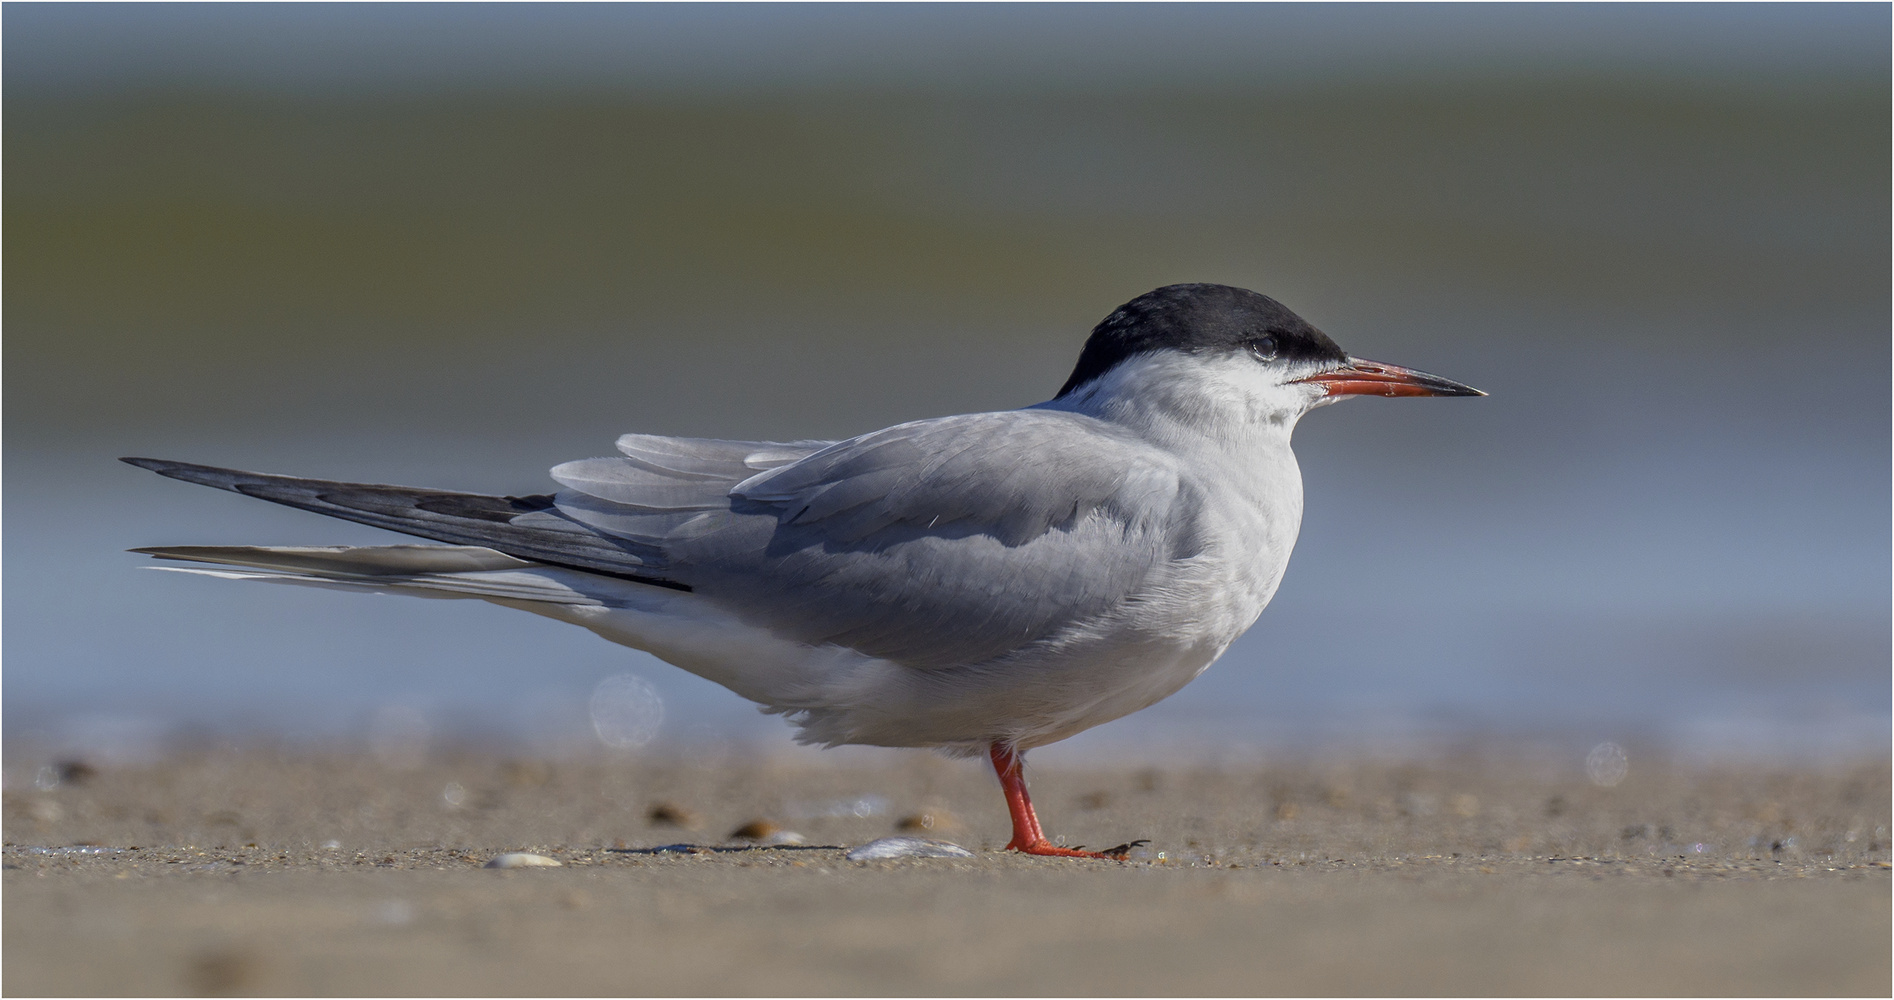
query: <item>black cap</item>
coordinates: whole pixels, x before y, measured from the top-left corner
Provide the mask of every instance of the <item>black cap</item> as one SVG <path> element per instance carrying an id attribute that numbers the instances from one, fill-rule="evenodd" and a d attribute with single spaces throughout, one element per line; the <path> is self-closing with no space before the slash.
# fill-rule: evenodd
<path id="1" fill-rule="evenodd" d="M 1165 286 L 1144 294 L 1116 309 L 1093 330 L 1069 379 L 1055 398 L 1062 397 L 1106 373 L 1127 359 L 1165 349 L 1192 354 L 1241 351 L 1265 344 L 1275 360 L 1339 365 L 1347 363 L 1347 355 L 1328 337 L 1272 298 L 1248 290 L 1220 284 L 1192 283 Z"/>

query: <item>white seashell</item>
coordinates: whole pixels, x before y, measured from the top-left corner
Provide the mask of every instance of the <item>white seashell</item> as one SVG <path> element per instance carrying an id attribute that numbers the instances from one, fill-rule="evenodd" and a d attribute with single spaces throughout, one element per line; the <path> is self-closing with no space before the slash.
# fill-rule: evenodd
<path id="1" fill-rule="evenodd" d="M 514 852 L 497 855 L 485 864 L 484 868 L 503 869 L 534 867 L 552 867 L 563 866 L 561 861 L 534 853 Z"/>
<path id="2" fill-rule="evenodd" d="M 761 846 L 802 846 L 807 844 L 807 838 L 803 835 L 791 830 L 780 830 L 770 834 L 759 842 Z"/>
<path id="3" fill-rule="evenodd" d="M 910 857 L 927 858 L 950 857 L 974 857 L 973 853 L 958 845 L 947 842 L 907 836 L 890 836 L 855 848 L 847 852 L 845 856 L 850 861 L 863 861 Z"/>

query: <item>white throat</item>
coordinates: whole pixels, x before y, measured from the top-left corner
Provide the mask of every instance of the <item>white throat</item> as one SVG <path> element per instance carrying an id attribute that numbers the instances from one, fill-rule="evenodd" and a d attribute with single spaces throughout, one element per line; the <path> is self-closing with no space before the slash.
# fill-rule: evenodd
<path id="1" fill-rule="evenodd" d="M 1221 452 L 1238 461 L 1258 458 L 1258 452 L 1287 451 L 1294 427 L 1304 413 L 1323 401 L 1323 392 L 1315 387 L 1280 381 L 1280 372 L 1239 354 L 1211 357 L 1160 351 L 1131 358 L 1066 396 L 1036 407 L 1078 412 L 1123 426 L 1172 451 L 1185 454 Z"/>

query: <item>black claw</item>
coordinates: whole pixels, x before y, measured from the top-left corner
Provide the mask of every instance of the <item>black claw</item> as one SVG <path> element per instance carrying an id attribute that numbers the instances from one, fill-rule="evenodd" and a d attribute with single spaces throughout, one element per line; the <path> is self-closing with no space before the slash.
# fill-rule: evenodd
<path id="1" fill-rule="evenodd" d="M 1125 856 L 1133 849 L 1150 843 L 1149 839 L 1139 839 L 1098 852 L 1104 855 L 1121 858 Z"/>

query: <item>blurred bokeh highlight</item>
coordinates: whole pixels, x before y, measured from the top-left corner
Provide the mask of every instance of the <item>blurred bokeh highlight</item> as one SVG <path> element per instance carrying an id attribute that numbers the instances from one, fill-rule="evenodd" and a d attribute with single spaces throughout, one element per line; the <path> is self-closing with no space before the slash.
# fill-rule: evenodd
<path id="1" fill-rule="evenodd" d="M 1606 742 L 1686 755 L 1822 756 L 1886 746 L 1889 736 L 1890 11 L 1885 5 L 1733 6 L 127 6 L 10 4 L 5 12 L 5 722 L 8 734 L 91 755 L 136 757 L 186 735 L 387 742 L 498 738 L 553 753 L 599 745 L 598 696 L 635 689 L 659 704 L 610 707 L 673 744 L 788 743 L 788 729 L 719 688 L 578 630 L 479 603 L 376 598 L 140 572 L 135 544 L 378 543 L 393 535 L 164 480 L 112 460 L 144 455 L 319 477 L 516 493 L 543 491 L 556 461 L 604 453 L 621 431 L 773 439 L 845 436 L 910 418 L 1029 405 L 1057 390 L 1091 325 L 1126 298 L 1170 281 L 1223 281 L 1274 295 L 1359 355 L 1438 372 L 1491 392 L 1482 400 L 1364 401 L 1313 413 L 1297 434 L 1309 512 L 1283 591 L 1249 635 L 1179 696 L 1046 755 L 1540 740 L 1585 751 Z"/>

